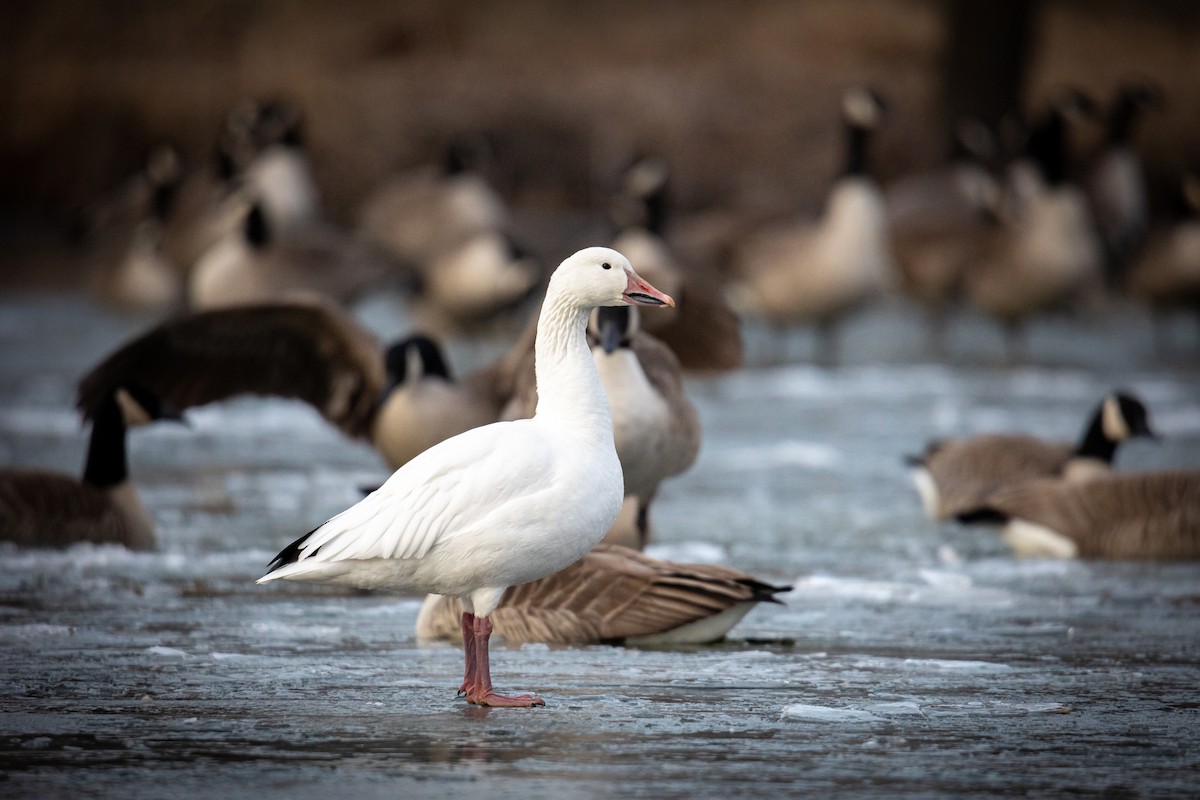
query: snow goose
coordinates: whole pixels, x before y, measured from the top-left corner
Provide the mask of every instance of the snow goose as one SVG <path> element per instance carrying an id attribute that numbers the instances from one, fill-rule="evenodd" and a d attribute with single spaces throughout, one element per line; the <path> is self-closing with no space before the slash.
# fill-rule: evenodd
<path id="1" fill-rule="evenodd" d="M 163 404 L 154 394 L 135 385 L 110 391 L 94 409 L 92 431 L 82 480 L 51 472 L 19 469 L 0 469 L 0 539 L 24 546 L 64 547 L 80 542 L 120 544 L 135 550 L 152 550 L 155 546 L 154 524 L 129 480 L 126 437 L 128 428 L 163 419 L 178 419 L 178 415 Z"/>
<path id="2" fill-rule="evenodd" d="M 426 451 L 395 472 L 381 488 L 280 551 L 259 583 L 285 579 L 457 596 L 463 604 L 462 628 L 466 668 L 461 688 L 470 703 L 493 706 L 532 706 L 545 704 L 533 695 L 505 696 L 493 692 L 489 663 L 490 618 L 508 587 L 545 577 L 570 565 L 598 543 L 619 512 L 623 492 L 609 406 L 584 334 L 593 307 L 626 304 L 673 305 L 673 300 L 639 278 L 623 255 L 606 248 L 587 248 L 566 259 L 552 275 L 539 319 L 535 347 L 539 402 L 533 419 L 499 422 L 464 432 Z"/>
<path id="3" fill-rule="evenodd" d="M 609 543 L 642 549 L 650 538 L 649 508 L 662 481 L 687 470 L 697 458 L 701 435 L 698 413 L 684 392 L 681 367 L 670 348 L 640 328 L 641 315 L 633 307 L 609 307 L 594 309 L 589 320 L 588 339 L 613 418 L 616 448 L 622 467 L 627 507 L 604 539 Z M 527 358 L 515 376 L 513 395 L 502 415 L 508 420 L 533 416 L 538 397 L 531 358 Z"/>
<path id="4" fill-rule="evenodd" d="M 1028 482 L 993 493 L 976 516 L 981 520 L 1004 522 L 1003 537 L 1017 555 L 1122 559 L 1200 560 L 1200 470 L 1175 470 L 1171 471 L 1114 474 L 1083 484 L 1047 479 Z"/>
<path id="5" fill-rule="evenodd" d="M 1106 397 L 1093 412 L 1078 445 L 1045 441 L 1031 436 L 1011 435 L 983 435 L 965 439 L 931 442 L 923 455 L 909 458 L 913 479 L 927 514 L 933 519 L 947 519 L 972 513 L 997 489 L 1035 479 L 1053 477 L 1080 483 L 1109 473 L 1119 443 L 1136 436 L 1153 437 L 1146 408 L 1140 400 L 1126 393 L 1117 392 Z"/>
<path id="6" fill-rule="evenodd" d="M 564 570 L 533 582 L 508 588 L 492 617 L 495 634 L 510 643 L 537 642 L 564 644 L 596 644 L 660 645 L 705 644 L 719 641 L 759 602 L 780 603 L 775 595 L 791 590 L 760 582 L 744 572 L 726 566 L 678 564 L 652 558 L 633 549 L 602 543 Z M 417 617 L 417 637 L 451 639 L 460 635 L 461 604 L 456 598 L 429 594 Z"/>
<path id="7" fill-rule="evenodd" d="M 775 325 L 814 323 L 818 330 L 819 362 L 830 363 L 836 360 L 834 330 L 839 320 L 851 311 L 880 296 L 892 280 L 895 271 L 890 244 L 886 206 L 880 186 L 871 175 L 867 163 L 867 140 L 883 119 L 885 105 L 876 94 L 862 87 L 845 93 L 842 110 L 847 140 L 847 162 L 842 174 L 830 190 L 822 217 L 813 223 L 769 228 L 754 234 L 734 250 L 734 267 L 740 278 L 729 286 L 734 308 L 759 315 Z"/>

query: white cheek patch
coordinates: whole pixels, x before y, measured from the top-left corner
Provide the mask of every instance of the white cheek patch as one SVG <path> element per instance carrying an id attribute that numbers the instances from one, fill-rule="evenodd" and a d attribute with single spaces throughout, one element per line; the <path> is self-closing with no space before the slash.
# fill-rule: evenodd
<path id="1" fill-rule="evenodd" d="M 149 414 L 124 388 L 116 390 L 115 397 L 127 427 L 149 424 L 152 420 Z"/>
<path id="2" fill-rule="evenodd" d="M 1131 437 L 1131 431 L 1120 409 L 1118 400 L 1112 396 L 1104 401 L 1102 413 L 1102 428 L 1105 435 L 1110 441 L 1122 441 Z"/>

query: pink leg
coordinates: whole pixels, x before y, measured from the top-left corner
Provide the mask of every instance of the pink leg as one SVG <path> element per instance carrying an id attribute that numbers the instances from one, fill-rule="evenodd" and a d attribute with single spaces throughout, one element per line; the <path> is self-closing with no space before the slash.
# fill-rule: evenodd
<path id="1" fill-rule="evenodd" d="M 477 705 L 499 707 L 529 707 L 545 705 L 544 701 L 534 695 L 505 696 L 496 694 L 493 690 L 490 674 L 489 653 L 489 641 L 492 630 L 490 619 L 476 616 L 474 620 L 474 629 L 476 656 L 476 679 L 474 685 L 467 693 L 468 702 Z"/>
<path id="2" fill-rule="evenodd" d="M 465 662 L 465 674 L 464 679 L 458 690 L 458 695 L 467 694 L 476 682 L 477 659 L 476 654 L 476 642 L 474 632 L 475 616 L 468 612 L 463 612 L 461 619 L 461 628 L 462 632 Z"/>

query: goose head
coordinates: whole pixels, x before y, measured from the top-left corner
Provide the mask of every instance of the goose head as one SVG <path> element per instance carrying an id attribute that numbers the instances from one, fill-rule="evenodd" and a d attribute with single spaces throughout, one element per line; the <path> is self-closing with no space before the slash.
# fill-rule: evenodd
<path id="1" fill-rule="evenodd" d="M 402 386 L 411 385 L 427 377 L 434 377 L 448 382 L 452 381 L 452 376 L 441 349 L 437 343 L 427 336 L 420 334 L 416 334 L 391 344 L 385 355 L 385 362 L 389 385 L 385 395 Z"/>
<path id="2" fill-rule="evenodd" d="M 1117 392 L 1106 397 L 1102 404 L 1101 419 L 1103 433 L 1110 441 L 1117 442 L 1139 436 L 1154 439 L 1158 438 L 1149 424 L 1149 414 L 1144 404 L 1137 398 L 1128 393 Z"/>
<path id="3" fill-rule="evenodd" d="M 126 428 L 136 427 L 158 421 L 170 421 L 184 423 L 185 419 L 179 411 L 152 391 L 140 385 L 128 384 L 115 389 L 112 396 L 120 412 L 121 418 Z"/>
<path id="4" fill-rule="evenodd" d="M 579 251 L 561 263 L 550 279 L 549 293 L 561 295 L 577 308 L 584 309 L 606 306 L 637 305 L 675 307 L 675 301 L 640 277 L 626 258 L 617 251 L 603 247 L 591 247 Z"/>
<path id="5" fill-rule="evenodd" d="M 873 130 L 879 126 L 887 111 L 887 105 L 881 96 L 870 88 L 859 86 L 846 91 L 842 99 L 842 115 L 848 127 L 866 130 Z"/>

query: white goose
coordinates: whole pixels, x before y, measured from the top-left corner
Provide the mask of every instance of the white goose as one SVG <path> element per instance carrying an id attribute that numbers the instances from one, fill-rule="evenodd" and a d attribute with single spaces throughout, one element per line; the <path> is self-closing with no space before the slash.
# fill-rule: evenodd
<path id="1" fill-rule="evenodd" d="M 584 334 L 593 307 L 630 304 L 674 306 L 674 301 L 641 279 L 623 255 L 606 248 L 587 248 L 566 259 L 552 275 L 538 324 L 535 349 L 539 403 L 533 419 L 501 422 L 466 431 L 422 453 L 393 474 L 379 490 L 287 547 L 276 557 L 259 583 L 280 579 L 326 582 L 371 589 L 386 589 L 457 596 L 463 603 L 462 627 L 466 670 L 460 690 L 473 705 L 526 707 L 545 704 L 533 695 L 505 696 L 493 692 L 489 666 L 490 617 L 507 588 L 554 574 L 580 558 L 600 541 L 619 513 L 623 492 L 622 473 L 614 445 L 611 411 Z"/>

